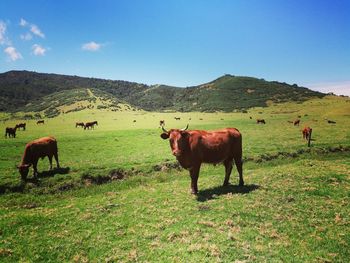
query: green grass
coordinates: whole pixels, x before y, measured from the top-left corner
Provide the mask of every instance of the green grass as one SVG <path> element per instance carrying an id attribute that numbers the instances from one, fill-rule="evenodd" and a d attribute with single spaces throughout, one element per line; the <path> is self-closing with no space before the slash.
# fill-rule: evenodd
<path id="1" fill-rule="evenodd" d="M 0 138 L 0 187 L 4 192 L 0 192 L 0 262 L 51 262 L 64 261 L 87 262 L 115 261 L 168 262 L 328 262 L 346 262 L 350 255 L 350 207 L 350 167 L 349 100 L 344 98 L 327 97 L 299 104 L 288 104 L 252 109 L 247 113 L 150 113 L 139 111 L 127 111 L 119 112 L 87 110 L 65 114 L 47 121 L 46 125 L 38 126 L 32 121 L 27 121 L 27 131 L 18 131 L 16 139 Z M 244 163 L 245 187 L 237 187 L 237 173 L 234 168 L 231 178 L 232 185 L 223 189 L 224 166 L 203 165 L 199 180 L 199 193 L 197 197 L 189 193 L 190 180 L 187 171 L 174 169 L 155 171 L 154 166 L 175 161 L 169 150 L 169 143 L 158 136 L 161 132 L 158 126 L 160 119 L 165 119 L 167 128 L 185 126 L 189 121 L 191 129 L 213 129 L 223 127 L 236 127 L 243 133 L 244 157 L 250 160 Z M 60 163 L 65 169 L 62 174 L 43 173 L 37 182 L 31 181 L 24 186 L 15 167 L 20 161 L 26 142 L 45 135 L 54 135 L 58 141 Z M 300 130 L 305 125 L 309 125 L 314 129 L 311 151 L 302 139 Z M 93 132 L 74 127 L 76 121 L 89 121 L 97 119 L 100 124 Z M 97 185 L 115 169 L 122 169 L 125 177 L 121 180 L 113 180 Z M 286 121 L 295 119 L 298 115 L 302 116 L 301 127 L 295 127 Z M 39 172 L 48 170 L 48 159 L 39 160 Z M 19 120 L 11 120 L 0 124 L 2 130 L 7 126 L 13 126 Z M 266 119 L 266 125 L 258 125 L 254 122 L 257 117 Z M 329 125 L 323 118 L 335 119 L 336 125 Z M 288 158 L 285 153 L 300 153 Z M 181 116 L 181 121 L 174 120 L 174 116 Z"/>

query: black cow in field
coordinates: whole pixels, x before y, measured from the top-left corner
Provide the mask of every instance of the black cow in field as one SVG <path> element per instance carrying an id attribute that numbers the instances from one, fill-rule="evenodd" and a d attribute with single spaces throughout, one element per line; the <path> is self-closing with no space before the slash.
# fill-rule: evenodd
<path id="1" fill-rule="evenodd" d="M 16 125 L 17 130 L 18 129 L 22 128 L 24 132 L 25 129 L 26 131 L 26 123 L 20 123 Z"/>
<path id="2" fill-rule="evenodd" d="M 11 137 L 14 138 L 16 137 L 16 131 L 17 127 L 13 128 L 7 127 L 5 130 L 5 136 L 7 139 L 7 135 L 10 139 Z"/>
<path id="3" fill-rule="evenodd" d="M 38 120 L 37 122 L 37 126 L 39 124 L 44 124 L 44 120 Z"/>
<path id="4" fill-rule="evenodd" d="M 300 122 L 300 119 L 298 119 L 294 121 L 293 124 L 295 126 L 299 126 Z"/>
<path id="5" fill-rule="evenodd" d="M 174 117 L 175 120 L 181 120 L 181 118 L 179 117 Z"/>
<path id="6" fill-rule="evenodd" d="M 85 124 L 82 122 L 76 122 L 76 127 L 80 127 L 79 126 L 81 127 L 85 127 Z"/>
<path id="7" fill-rule="evenodd" d="M 165 121 L 164 120 L 160 120 L 159 124 L 160 126 L 161 127 L 165 125 Z"/>
<path id="8" fill-rule="evenodd" d="M 331 124 L 336 124 L 336 122 L 331 120 L 328 120 L 328 123 Z"/>
<path id="9" fill-rule="evenodd" d="M 89 122 L 85 123 L 84 128 L 84 130 L 92 128 L 90 129 L 94 129 L 94 126 L 99 124 L 98 123 L 97 121 L 92 121 L 94 122 Z"/>
<path id="10" fill-rule="evenodd" d="M 257 119 L 256 122 L 257 124 L 261 123 L 262 124 L 266 124 L 265 120 L 263 119 Z"/>

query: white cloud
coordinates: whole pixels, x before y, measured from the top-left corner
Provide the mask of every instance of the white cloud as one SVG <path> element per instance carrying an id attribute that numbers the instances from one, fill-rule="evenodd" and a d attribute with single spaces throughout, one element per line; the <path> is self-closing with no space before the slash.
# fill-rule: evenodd
<path id="1" fill-rule="evenodd" d="M 6 30 L 7 28 L 6 23 L 0 20 L 0 45 L 10 45 L 11 43 L 9 39 L 7 38 L 6 34 Z"/>
<path id="2" fill-rule="evenodd" d="M 22 18 L 21 18 L 20 22 L 20 26 L 23 26 L 24 27 L 28 25 L 28 22 Z"/>
<path id="3" fill-rule="evenodd" d="M 21 34 L 20 37 L 22 40 L 27 40 L 25 41 L 31 40 L 33 36 L 28 32 L 25 34 Z"/>
<path id="4" fill-rule="evenodd" d="M 102 44 L 97 43 L 93 41 L 91 41 L 91 42 L 83 44 L 82 46 L 82 50 L 91 51 L 98 51 L 102 46 Z"/>
<path id="5" fill-rule="evenodd" d="M 32 47 L 33 54 L 37 56 L 44 56 L 47 50 L 48 49 L 46 49 L 43 47 L 37 44 L 34 44 Z"/>
<path id="6" fill-rule="evenodd" d="M 332 82 L 318 83 L 306 85 L 306 87 L 308 87 L 313 90 L 316 90 L 321 92 L 326 93 L 332 92 L 337 95 L 343 95 L 350 96 L 350 81 L 344 81 L 342 82 Z"/>
<path id="7" fill-rule="evenodd" d="M 22 56 L 14 47 L 10 46 L 6 48 L 5 47 L 4 51 L 8 56 L 11 61 L 15 61 L 19 59 L 22 59 Z"/>
<path id="8" fill-rule="evenodd" d="M 42 38 L 45 38 L 45 36 L 41 31 L 37 25 L 32 24 L 30 27 L 30 30 L 33 34 L 38 36 Z"/>
<path id="9" fill-rule="evenodd" d="M 40 29 L 37 25 L 29 23 L 25 19 L 21 18 L 19 25 L 26 28 L 28 27 L 30 31 L 31 32 L 35 35 L 42 38 L 45 38 L 45 35 Z M 29 40 L 29 38 L 31 39 L 28 34 L 30 34 L 29 32 L 25 35 L 21 35 L 21 39 L 25 40 Z"/>

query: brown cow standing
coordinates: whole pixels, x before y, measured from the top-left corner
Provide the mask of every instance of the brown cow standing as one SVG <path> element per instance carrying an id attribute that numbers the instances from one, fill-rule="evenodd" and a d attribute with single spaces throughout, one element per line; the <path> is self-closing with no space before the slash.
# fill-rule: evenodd
<path id="1" fill-rule="evenodd" d="M 76 127 L 80 126 L 81 127 L 85 127 L 84 123 L 82 122 L 76 122 Z"/>
<path id="2" fill-rule="evenodd" d="M 300 122 L 300 120 L 298 119 L 294 121 L 293 124 L 295 126 L 299 126 Z"/>
<path id="3" fill-rule="evenodd" d="M 52 159 L 53 155 L 56 161 L 57 167 L 59 169 L 58 153 L 57 142 L 54 137 L 42 137 L 44 138 L 37 139 L 27 144 L 23 155 L 21 163 L 18 167 L 20 173 L 23 180 L 26 179 L 29 171 L 29 167 L 33 164 L 34 176 L 36 178 L 38 173 L 37 169 L 37 165 L 39 158 L 43 158 L 47 156 L 49 158 L 50 166 L 50 171 L 52 168 Z"/>
<path id="4" fill-rule="evenodd" d="M 262 123 L 262 124 L 266 124 L 265 120 L 263 119 L 257 119 L 256 122 L 257 124 Z"/>
<path id="5" fill-rule="evenodd" d="M 16 136 L 16 132 L 17 126 L 14 128 L 7 127 L 5 130 L 5 137 L 9 136 L 7 137 L 12 138 L 10 137 L 15 138 Z"/>
<path id="6" fill-rule="evenodd" d="M 162 139 L 169 139 L 172 152 L 182 167 L 190 171 L 191 183 L 191 190 L 193 194 L 198 194 L 198 188 L 197 183 L 201 164 L 204 163 L 213 163 L 211 164 L 223 163 L 225 167 L 225 179 L 223 185 L 226 186 L 229 184 L 230 175 L 232 170 L 234 159 L 239 175 L 239 185 L 244 186 L 242 167 L 242 137 L 240 132 L 234 128 L 227 128 L 220 130 L 213 131 L 193 130 L 187 131 L 188 126 L 184 129 L 171 129 L 169 132 L 162 127 L 164 133 L 160 134 Z"/>
<path id="7" fill-rule="evenodd" d="M 21 128 L 24 130 L 22 131 L 26 130 L 26 123 L 20 123 L 16 125 L 16 128 L 20 129 Z"/>
<path id="8" fill-rule="evenodd" d="M 39 120 L 38 122 L 37 120 L 37 125 L 40 124 L 44 124 L 44 120 Z"/>
<path id="9" fill-rule="evenodd" d="M 84 128 L 84 130 L 92 128 L 93 130 L 94 128 L 94 126 L 99 124 L 98 123 L 97 121 L 92 121 L 94 122 L 89 122 L 85 123 Z"/>
<path id="10" fill-rule="evenodd" d="M 308 127 L 306 127 L 302 130 L 303 138 L 304 139 L 308 140 L 310 135 L 312 131 L 312 128 Z"/>

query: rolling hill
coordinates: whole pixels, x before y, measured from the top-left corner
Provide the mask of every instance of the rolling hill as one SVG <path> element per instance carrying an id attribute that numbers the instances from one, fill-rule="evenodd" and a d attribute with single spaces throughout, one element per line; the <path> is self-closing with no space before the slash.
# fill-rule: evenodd
<path id="1" fill-rule="evenodd" d="M 26 71 L 10 71 L 0 74 L 0 111 L 14 112 L 19 111 L 41 111 L 45 110 L 49 112 L 48 116 L 54 116 L 53 112 L 58 112 L 57 107 L 74 104 L 79 101 L 93 100 L 87 92 L 92 91 L 97 97 L 109 102 L 99 107 L 106 108 L 118 105 L 118 103 L 128 104 L 132 107 L 150 111 L 158 111 L 171 110 L 187 112 L 192 111 L 212 112 L 217 111 L 231 112 L 235 110 L 242 110 L 258 106 L 266 106 L 271 102 L 277 103 L 291 101 L 301 102 L 314 97 L 322 97 L 326 95 L 306 88 L 275 81 L 268 81 L 251 77 L 245 77 L 229 75 L 225 75 L 211 82 L 195 86 L 183 88 L 161 85 L 147 85 L 133 82 L 92 78 L 54 74 L 39 73 Z"/>

